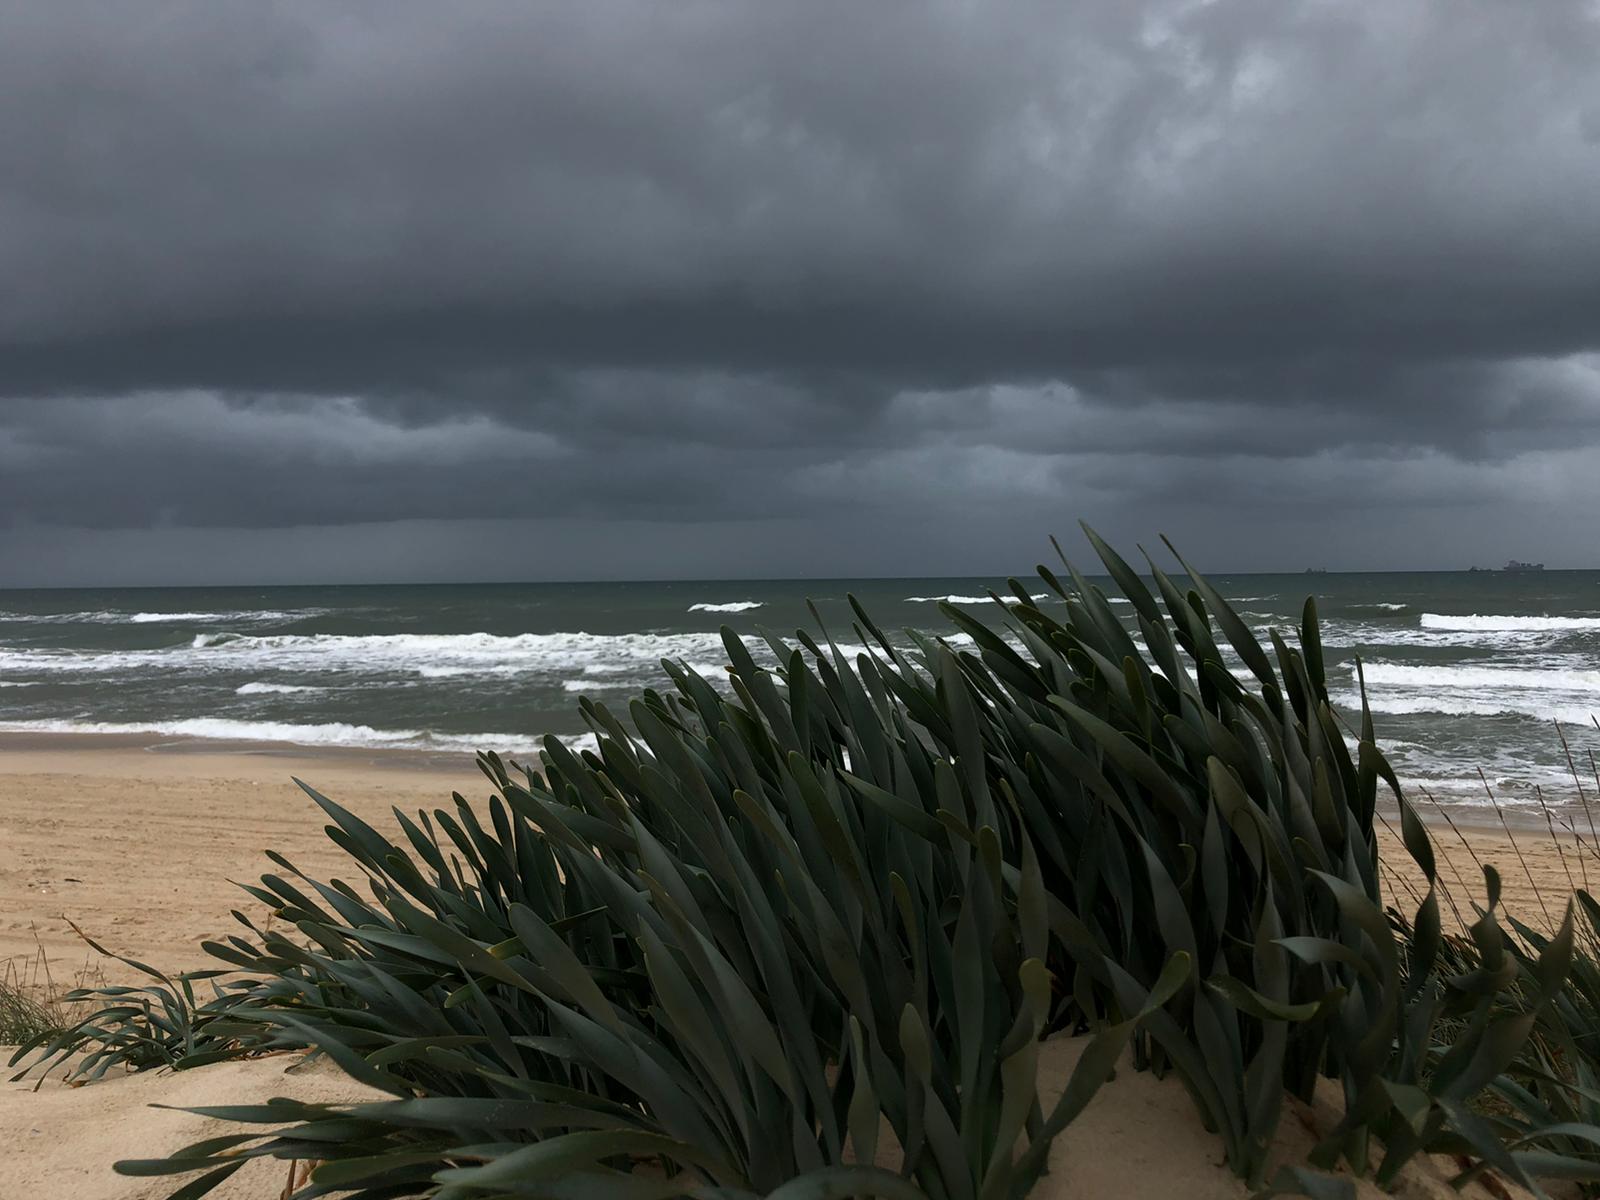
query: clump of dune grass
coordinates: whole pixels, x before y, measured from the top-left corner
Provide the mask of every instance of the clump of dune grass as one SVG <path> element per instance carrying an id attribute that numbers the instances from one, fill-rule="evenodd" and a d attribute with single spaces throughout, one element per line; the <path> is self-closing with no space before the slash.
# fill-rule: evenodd
<path id="1" fill-rule="evenodd" d="M 9 958 L 0 963 L 0 1044 L 19 1045 L 52 1034 L 70 1022 L 72 1009 L 55 982 L 48 958 L 35 933 L 35 952 L 30 956 Z M 91 969 L 86 963 L 84 973 Z"/>
<path id="2" fill-rule="evenodd" d="M 1335 1168 L 1391 1186 L 1417 1154 L 1455 1154 L 1466 1178 L 1491 1169 L 1538 1192 L 1538 1175 L 1599 1175 L 1600 1124 L 1562 1123 L 1533 1087 L 1529 1042 L 1541 1025 L 1557 1030 L 1577 936 L 1568 911 L 1540 941 L 1506 935 L 1494 868 L 1453 904 L 1465 932 L 1445 933 L 1433 842 L 1378 747 L 1367 708 L 1349 747 L 1327 690 L 1315 604 L 1308 601 L 1298 630 L 1263 644 L 1202 575 L 1148 565 L 1154 586 L 1090 534 L 1136 629 L 1073 567 L 1039 569 L 1049 600 L 1014 580 L 987 620 L 946 605 L 962 637 L 890 640 L 855 601 L 850 653 L 823 628 L 764 638 L 774 666 L 726 629 L 727 691 L 676 662 L 622 714 L 582 702 L 597 748 L 579 753 L 548 738 L 536 765 L 479 757 L 495 795 L 397 819 L 392 840 L 309 787 L 358 883 L 308 877 L 282 856 L 250 891 L 274 916 L 205 948 L 238 978 L 163 977 L 38 1044 L 52 1060 L 179 1068 L 264 1049 L 310 1045 L 391 1099 L 353 1106 L 274 1104 L 206 1111 L 266 1128 L 118 1169 L 196 1177 L 175 1194 L 195 1200 L 256 1156 L 320 1163 L 294 1200 L 348 1188 L 358 1200 L 546 1195 L 1023 1200 L 1041 1175 L 1053 1138 L 1084 1108 L 1120 1057 L 1181 1080 L 1233 1171 L 1259 1188 L 1286 1104 L 1330 1078 L 1344 1091 L 1344 1117 L 1309 1157 L 1274 1180 L 1281 1192 L 1346 1193 Z M 1376 840 L 1380 796 L 1397 811 L 1399 839 L 1415 868 L 1406 903 L 1384 893 Z M 1060 1098 L 1041 1095 L 1039 1042 L 1058 1033 L 1091 1038 Z M 871 1167 L 886 1129 L 891 1169 Z"/>
<path id="3" fill-rule="evenodd" d="M 26 980 L 14 961 L 8 960 L 0 967 L 0 1044 L 18 1044 L 32 1041 L 57 1029 L 62 1023 L 59 1011 L 52 1005 L 41 999 L 39 991 Z"/>
<path id="4" fill-rule="evenodd" d="M 26 1064 L 13 1080 L 32 1075 L 42 1079 L 52 1064 L 60 1065 L 67 1080 L 76 1084 L 95 1081 L 114 1071 L 136 1071 L 156 1067 L 193 1066 L 243 1055 L 250 1050 L 250 1034 L 259 1032 L 259 1025 L 242 1030 L 243 1038 L 223 1036 L 218 1019 L 227 1005 L 219 988 L 205 995 L 205 984 L 233 973 L 222 969 L 170 975 L 140 961 L 111 951 L 69 921 L 74 932 L 99 959 L 117 962 L 150 981 L 141 985 L 108 983 L 104 970 L 90 958 L 77 973 L 72 988 L 58 991 L 41 947 L 32 965 L 44 986 L 30 989 L 38 1012 L 27 1035 L 11 1039 L 20 1044 L 10 1065 Z"/>

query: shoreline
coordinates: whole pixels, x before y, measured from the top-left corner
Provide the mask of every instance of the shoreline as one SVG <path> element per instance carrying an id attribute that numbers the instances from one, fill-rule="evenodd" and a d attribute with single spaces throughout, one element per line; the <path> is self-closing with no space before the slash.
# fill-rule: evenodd
<path id="1" fill-rule="evenodd" d="M 475 765 L 475 749 L 427 749 L 403 746 L 363 746 L 234 739 L 148 733 L 113 733 L 74 731 L 0 731 L 0 779 L 18 772 L 19 756 L 72 755 L 70 772 L 62 760 L 60 770 L 74 774 L 98 774 L 127 766 L 118 755 L 143 754 L 151 764 L 166 760 L 259 759 L 265 763 L 312 764 L 327 770 L 458 775 L 464 763 L 470 775 L 483 778 Z M 1415 809 L 1429 827 L 1448 833 L 1448 821 L 1473 830 L 1502 831 L 1502 816 L 1514 833 L 1549 835 L 1544 811 L 1519 801 L 1499 800 L 1499 810 L 1486 802 L 1454 802 L 1432 799 L 1419 787 L 1408 794 Z M 1589 814 L 1572 803 L 1551 804 L 1551 813 L 1568 816 L 1587 837 Z M 1399 814 L 1386 785 L 1379 781 L 1378 811 L 1393 824 Z M 533 761 L 537 753 L 518 758 L 514 752 L 496 751 L 506 760 Z M 1590 798 L 1593 818 L 1600 827 L 1600 798 Z"/>
<path id="2" fill-rule="evenodd" d="M 81 760 L 91 765 L 104 761 L 106 755 L 136 753 L 151 756 L 152 760 L 218 757 L 296 760 L 346 768 L 361 767 L 384 771 L 400 770 L 451 773 L 462 762 L 472 763 L 475 751 L 378 746 L 358 746 L 216 738 L 148 733 L 112 733 L 65 731 L 0 731 L 0 777 L 15 771 L 9 764 L 18 755 L 71 754 L 75 771 Z"/>
<path id="3" fill-rule="evenodd" d="M 70 987 L 85 968 L 115 982 L 133 982 L 133 972 L 110 960 L 97 960 L 68 922 L 111 949 L 172 973 L 211 965 L 199 942 L 230 932 L 235 908 L 259 919 L 265 911 L 231 881 L 251 881 L 274 868 L 264 851 L 276 850 L 313 877 L 359 879 L 360 873 L 322 831 L 327 819 L 292 780 L 297 776 L 387 835 L 398 833 L 391 812 L 450 807 L 456 791 L 476 805 L 493 791 L 470 753 L 212 741 L 208 739 L 65 733 L 0 733 L 0 963 L 39 972 L 41 955 L 58 990 Z M 1541 813 L 1507 811 L 1505 825 L 1489 807 L 1450 809 L 1454 832 L 1425 801 L 1417 809 L 1434 836 L 1440 878 L 1464 914 L 1484 890 L 1473 856 L 1500 867 L 1505 907 L 1532 925 L 1551 926 L 1572 883 L 1600 885 L 1600 856 L 1578 856 L 1570 834 L 1552 843 Z M 1398 822 L 1391 808 L 1378 830 L 1390 899 L 1409 911 L 1406 884 L 1418 877 L 1397 837 Z M 1584 845 L 1593 847 L 1584 822 Z"/>

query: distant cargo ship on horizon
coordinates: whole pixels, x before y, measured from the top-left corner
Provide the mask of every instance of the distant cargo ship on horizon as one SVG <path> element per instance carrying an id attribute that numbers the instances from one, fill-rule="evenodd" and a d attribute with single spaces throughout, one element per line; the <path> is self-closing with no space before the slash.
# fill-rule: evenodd
<path id="1" fill-rule="evenodd" d="M 1533 563 L 1512 559 L 1504 567 L 1497 570 L 1504 573 L 1520 573 L 1541 572 L 1545 570 L 1544 563 Z M 1498 569 L 1473 566 L 1469 568 L 1469 572 L 1493 572 Z"/>

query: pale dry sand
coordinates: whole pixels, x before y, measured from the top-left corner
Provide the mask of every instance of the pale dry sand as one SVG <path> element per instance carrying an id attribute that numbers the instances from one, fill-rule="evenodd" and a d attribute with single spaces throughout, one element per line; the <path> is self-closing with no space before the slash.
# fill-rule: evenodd
<path id="1" fill-rule="evenodd" d="M 68 924 L 70 920 L 111 950 L 141 959 L 167 971 L 210 966 L 198 942 L 238 928 L 228 914 L 235 907 L 259 916 L 261 909 L 231 881 L 253 882 L 272 867 L 262 852 L 273 848 L 318 877 L 359 875 L 322 832 L 327 819 L 291 779 L 296 776 L 386 832 L 394 830 L 390 810 L 449 807 L 453 790 L 480 801 L 491 789 L 469 754 L 438 758 L 393 754 L 218 751 L 188 746 L 144 749 L 130 740 L 0 737 L 0 961 L 30 959 L 42 945 L 58 984 L 84 968 L 87 949 Z M 108 973 L 123 979 L 127 971 L 107 963 Z"/>
<path id="2" fill-rule="evenodd" d="M 1441 895 L 1441 913 L 1446 925 L 1476 920 L 1472 905 L 1486 903 L 1484 865 L 1492 866 L 1502 879 L 1500 919 L 1508 914 L 1535 929 L 1550 933 L 1559 923 L 1575 887 L 1600 895 L 1600 859 L 1595 856 L 1587 827 L 1580 847 L 1570 832 L 1558 830 L 1555 838 L 1543 821 L 1527 813 L 1511 814 L 1503 826 L 1490 811 L 1453 812 L 1454 828 L 1431 810 L 1422 813 L 1432 836 Z M 1391 818 L 1379 831 L 1380 858 L 1387 899 L 1409 916 L 1424 895 L 1423 877 L 1400 842 L 1397 819 Z"/>
<path id="3" fill-rule="evenodd" d="M 49 1080 L 35 1091 L 33 1083 L 0 1083 L 0 1200 L 163 1200 L 195 1176 L 131 1178 L 117 1175 L 110 1166 L 121 1159 L 162 1157 L 202 1139 L 250 1129 L 197 1117 L 171 1108 L 263 1103 L 280 1095 L 315 1103 L 350 1103 L 385 1097 L 356 1083 L 328 1063 L 305 1067 L 298 1056 L 278 1055 L 246 1062 L 225 1063 L 186 1072 L 155 1071 L 110 1078 L 90 1086 L 69 1088 Z M 288 1179 L 288 1164 L 268 1158 L 245 1165 L 210 1195 L 215 1200 L 278 1200 Z"/>
<path id="4" fill-rule="evenodd" d="M 326 1067 L 286 1071 L 295 1058 L 276 1056 L 179 1072 L 153 1072 L 117 1077 L 75 1090 L 48 1083 L 35 1093 L 28 1083 L 0 1083 L 0 1198 L 15 1200 L 165 1200 L 184 1178 L 124 1178 L 109 1167 L 120 1159 L 160 1157 L 200 1139 L 234 1132 L 239 1127 L 149 1105 L 185 1107 L 262 1102 L 277 1095 L 326 1104 L 383 1098 Z M 1247 1200 L 1252 1191 L 1227 1169 L 1217 1139 L 1205 1130 L 1189 1097 L 1175 1077 L 1160 1080 L 1124 1065 L 1051 1147 L 1048 1173 L 1030 1195 L 1037 1200 Z M 1409 1200 L 1525 1200 L 1527 1192 L 1496 1180 L 1494 1191 L 1475 1183 L 1456 1193 L 1446 1181 L 1458 1168 L 1446 1160 L 1422 1157 L 1410 1163 L 1396 1191 L 1386 1194 L 1366 1180 L 1357 1185 L 1358 1200 L 1379 1200 L 1389 1194 Z M 1302 1163 L 1309 1150 L 1338 1122 L 1332 1084 L 1311 1107 L 1290 1101 L 1274 1144 L 1271 1163 Z M 270 1160 L 249 1164 L 213 1194 L 217 1200 L 279 1200 L 287 1177 L 285 1164 Z M 1066 1084 L 1084 1042 L 1056 1038 L 1041 1053 L 1041 1096 L 1048 1108 Z M 886 1167 L 898 1168 L 898 1154 L 891 1147 L 878 1160 Z"/>
<path id="5" fill-rule="evenodd" d="M 173 971 L 209 965 L 197 943 L 230 929 L 229 909 L 255 907 L 229 880 L 251 880 L 269 867 L 261 852 L 274 848 L 319 877 L 357 875 L 322 833 L 323 815 L 289 778 L 296 775 L 383 830 L 391 829 L 390 811 L 448 806 L 452 790 L 479 801 L 491 790 L 467 755 L 442 759 L 398 754 L 318 753 L 195 745 L 150 747 L 131 741 L 0 737 L 0 959 L 32 960 L 42 946 L 57 982 L 70 982 L 85 964 L 86 950 L 67 924 L 69 919 L 111 948 Z M 218 1131 L 204 1122 L 146 1106 L 259 1100 L 279 1093 L 306 1099 L 355 1099 L 361 1090 L 333 1075 L 285 1075 L 282 1057 L 178 1073 L 148 1073 L 76 1089 L 0 1084 L 0 1200 L 150 1200 L 170 1194 L 170 1182 L 119 1179 L 108 1168 L 118 1157 L 155 1157 Z M 1179 1083 L 1125 1070 L 1056 1144 L 1051 1178 L 1036 1194 L 1042 1200 L 1153 1200 L 1181 1194 L 1207 1200 L 1236 1200 L 1249 1194 L 1222 1164 L 1217 1141 L 1204 1131 Z M 1569 842 L 1563 856 L 1540 827 L 1516 828 L 1520 861 L 1505 830 L 1460 824 L 1477 857 L 1501 866 L 1509 905 L 1536 925 L 1544 908 L 1558 914 L 1571 877 L 1582 883 L 1583 870 Z M 1455 833 L 1437 825 L 1442 874 L 1459 897 L 1478 894 L 1476 867 Z M 1332 1115 L 1325 1105 L 1295 1112 L 1279 1134 L 1284 1156 L 1297 1159 Z M 230 1180 L 225 1200 L 274 1200 L 282 1186 L 276 1166 Z M 1435 1166 L 1422 1163 L 1399 1194 L 1418 1200 L 1449 1195 Z M 1048 1048 L 1046 1072 L 1063 1081 L 1077 1049 L 1070 1041 Z M 1406 861 L 1387 834 L 1383 853 L 1404 873 Z M 107 978 L 126 979 L 127 969 L 108 965 Z M 1586 864 L 1599 886 L 1600 863 Z"/>
<path id="6" fill-rule="evenodd" d="M 1192 1100 L 1174 1075 L 1162 1080 L 1124 1065 L 1050 1147 L 1049 1174 L 1031 1193 L 1030 1200 L 1245 1200 L 1253 1194 L 1227 1167 L 1219 1140 L 1204 1128 Z M 1396 1196 L 1408 1200 L 1527 1200 L 1531 1194 L 1496 1177 L 1489 1189 L 1474 1181 L 1458 1192 L 1447 1181 L 1462 1168 L 1440 1156 L 1419 1156 L 1406 1166 L 1394 1190 L 1387 1193 L 1368 1180 L 1356 1181 L 1357 1200 L 1379 1200 Z M 1337 1085 L 1324 1079 L 1312 1106 L 1288 1101 L 1269 1155 L 1268 1181 L 1282 1164 L 1303 1165 L 1312 1149 L 1337 1126 L 1340 1110 Z M 1047 1102 L 1061 1093 L 1084 1043 L 1081 1038 L 1048 1041 L 1041 1054 L 1041 1091 Z M 1562 1188 L 1552 1194 L 1565 1200 L 1572 1194 Z"/>

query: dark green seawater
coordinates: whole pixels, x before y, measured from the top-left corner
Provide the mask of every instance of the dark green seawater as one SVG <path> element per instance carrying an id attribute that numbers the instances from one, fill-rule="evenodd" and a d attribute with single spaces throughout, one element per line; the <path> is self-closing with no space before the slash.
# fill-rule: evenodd
<path id="1" fill-rule="evenodd" d="M 804 604 L 811 597 L 840 641 L 854 641 L 844 595 L 854 592 L 884 628 L 950 630 L 931 598 L 966 597 L 992 611 L 983 597 L 996 580 L 881 580 L 0 591 L 0 730 L 135 732 L 164 736 L 406 748 L 527 750 L 544 733 L 580 737 L 579 694 L 622 705 L 631 693 L 662 679 L 659 658 L 680 658 L 715 679 L 724 660 L 718 629 L 724 623 L 751 639 L 763 627 L 782 635 L 813 624 Z M 1404 777 L 1460 804 L 1481 798 L 1480 767 L 1506 803 L 1532 804 L 1536 786 L 1560 804 L 1576 798 L 1554 723 L 1563 722 L 1584 775 L 1600 745 L 1590 714 L 1600 712 L 1600 572 L 1220 575 L 1214 581 L 1254 626 L 1292 628 L 1308 591 L 1318 595 L 1335 694 L 1346 707 L 1356 704 L 1353 655 L 1361 654 L 1381 740 Z"/>

